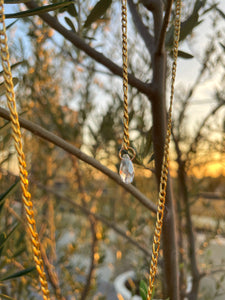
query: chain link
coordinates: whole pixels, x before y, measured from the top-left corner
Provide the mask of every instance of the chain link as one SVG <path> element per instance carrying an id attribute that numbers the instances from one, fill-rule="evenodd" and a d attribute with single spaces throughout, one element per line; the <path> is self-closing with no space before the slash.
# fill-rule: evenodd
<path id="1" fill-rule="evenodd" d="M 7 100 L 7 104 L 10 111 L 11 124 L 12 128 L 12 134 L 14 141 L 18 159 L 19 163 L 20 176 L 20 180 L 22 191 L 22 200 L 24 205 L 27 223 L 29 231 L 32 244 L 33 255 L 37 270 L 39 275 L 39 279 L 44 300 L 50 300 L 49 292 L 48 288 L 48 284 L 46 280 L 46 276 L 44 270 L 43 261 L 41 255 L 39 239 L 36 227 L 36 223 L 34 218 L 33 205 L 31 200 L 31 196 L 28 190 L 28 173 L 26 167 L 25 156 L 23 150 L 21 133 L 16 106 L 15 96 L 13 83 L 11 69 L 9 61 L 9 53 L 7 41 L 5 22 L 4 7 L 4 1 L 0 0 L 0 47 L 1 51 L 0 55 L 2 60 L 3 74 L 5 82 L 6 94 Z"/>
<path id="2" fill-rule="evenodd" d="M 123 144 L 122 148 L 128 151 L 129 145 L 130 144 L 129 139 L 129 125 L 128 104 L 128 60 L 127 39 L 127 0 L 121 0 L 122 12 L 122 49 L 123 69 L 123 90 L 124 110 L 124 118 L 123 116 L 124 127 Z"/>
<path id="3" fill-rule="evenodd" d="M 169 162 L 169 147 L 171 134 L 172 120 L 172 109 L 174 94 L 174 89 L 176 73 L 177 61 L 178 51 L 178 47 L 180 32 L 180 27 L 181 5 L 181 0 L 176 0 L 176 9 L 174 35 L 173 57 L 172 74 L 171 86 L 170 101 L 170 105 L 168 115 L 168 124 L 165 143 L 163 161 L 160 182 L 158 203 L 157 216 L 155 229 L 153 241 L 151 262 L 150 266 L 149 283 L 148 289 L 147 300 L 151 300 L 154 283 L 157 267 L 160 246 L 160 242 L 163 222 L 164 211 L 165 207 L 166 193 L 167 182 Z"/>

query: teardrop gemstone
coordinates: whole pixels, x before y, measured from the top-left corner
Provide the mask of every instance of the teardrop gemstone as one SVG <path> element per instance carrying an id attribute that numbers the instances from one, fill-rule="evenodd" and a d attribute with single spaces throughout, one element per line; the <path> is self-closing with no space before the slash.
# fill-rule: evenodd
<path id="1" fill-rule="evenodd" d="M 121 161 L 119 173 L 121 178 L 123 182 L 128 184 L 132 182 L 134 178 L 134 170 L 132 162 L 128 154 L 124 154 Z"/>

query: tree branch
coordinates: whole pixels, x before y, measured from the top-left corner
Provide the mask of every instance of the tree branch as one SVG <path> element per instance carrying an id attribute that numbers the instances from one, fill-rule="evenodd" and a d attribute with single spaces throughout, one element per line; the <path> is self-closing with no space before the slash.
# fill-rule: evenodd
<path id="1" fill-rule="evenodd" d="M 46 22 L 50 27 L 54 29 L 70 42 L 76 47 L 84 52 L 97 62 L 104 66 L 108 69 L 114 74 L 118 76 L 122 77 L 122 68 L 120 67 L 105 56 L 91 47 L 81 38 L 74 32 L 65 28 L 63 25 L 61 25 L 57 19 L 48 13 L 42 13 L 38 15 L 42 20 Z M 131 74 L 128 75 L 129 84 L 134 87 L 139 91 L 146 95 L 154 95 L 153 90 L 151 84 L 143 82 Z M 38 7 L 34 1 L 30 1 L 24 4 L 30 9 L 34 9 Z"/>
<path id="2" fill-rule="evenodd" d="M 47 187 L 41 184 L 37 183 L 36 184 L 38 187 L 43 189 L 48 192 L 53 194 L 61 199 L 61 200 L 66 202 L 73 206 L 74 208 L 78 209 L 83 213 L 88 216 L 92 216 L 95 220 L 97 220 L 101 222 L 110 228 L 111 228 L 120 235 L 125 238 L 125 239 L 136 247 L 144 253 L 147 257 L 151 257 L 151 252 L 146 248 L 142 246 L 119 227 L 118 227 L 116 223 L 108 220 L 104 217 L 91 212 L 90 210 L 76 203 L 70 199 L 70 198 L 58 193 L 54 190 Z"/>
<path id="3" fill-rule="evenodd" d="M 74 146 L 70 144 L 61 138 L 41 127 L 31 122 L 20 117 L 19 120 L 21 127 L 25 128 L 37 136 L 38 136 L 49 142 L 50 142 L 76 157 L 103 173 L 113 180 L 134 196 L 138 201 L 152 212 L 156 213 L 157 209 L 155 204 L 153 203 L 144 195 L 136 188 L 132 185 L 126 184 L 121 180 L 119 175 L 109 169 L 93 158 L 89 156 Z M 10 116 L 8 111 L 0 107 L 0 116 L 5 119 L 10 121 Z"/>
<path id="4" fill-rule="evenodd" d="M 60 287 L 58 276 L 53 265 L 50 262 L 46 254 L 45 248 L 44 250 L 42 246 L 41 248 L 41 252 L 43 259 L 46 271 L 48 275 L 49 279 L 50 282 L 55 292 L 56 298 L 58 300 L 66 300 L 64 296 L 62 294 Z"/>
<path id="5" fill-rule="evenodd" d="M 87 298 L 90 288 L 92 279 L 96 265 L 95 255 L 98 241 L 96 231 L 96 220 L 93 216 L 89 214 L 88 217 L 90 225 L 91 233 L 92 236 L 90 262 L 88 273 L 86 278 L 86 282 L 83 289 L 81 293 L 80 300 L 84 300 Z M 86 194 L 81 177 L 80 169 L 79 166 L 79 162 L 77 158 L 73 158 L 72 161 L 74 165 L 74 169 L 76 170 L 78 189 L 81 195 L 81 199 L 82 205 L 83 207 L 87 208 L 86 198 Z"/>
<path id="6" fill-rule="evenodd" d="M 188 191 L 187 182 L 187 178 L 185 170 L 185 161 L 183 161 L 181 157 L 182 155 L 178 140 L 176 138 L 172 129 L 172 134 L 175 145 L 175 148 L 177 153 L 178 171 L 178 178 L 180 193 L 182 197 L 181 197 L 183 201 L 185 210 L 186 226 L 187 237 L 188 243 L 188 250 L 190 262 L 190 266 L 192 277 L 192 287 L 190 292 L 190 296 L 191 295 L 189 299 L 195 299 L 195 295 L 196 296 L 198 291 L 200 278 L 200 274 L 198 268 L 196 253 L 196 246 L 194 234 L 194 230 L 192 221 L 191 217 L 190 206 Z"/>
<path id="7" fill-rule="evenodd" d="M 163 7 L 162 0 L 141 0 L 141 2 L 148 10 L 152 12 L 154 21 L 154 36 L 155 42 L 157 45 L 159 38 L 159 32 L 161 32 L 162 26 L 162 21 Z"/>
<path id="8" fill-rule="evenodd" d="M 216 114 L 216 113 L 221 107 L 225 105 L 225 100 L 222 100 L 221 98 L 221 100 L 217 106 L 211 111 L 209 112 L 203 120 L 199 127 L 198 132 L 197 132 L 195 137 L 188 150 L 186 153 L 187 156 L 186 161 L 187 162 L 186 166 L 187 168 L 187 165 L 190 165 L 190 160 L 191 162 L 190 155 L 196 152 L 198 145 L 198 144 L 201 139 L 202 135 L 202 131 L 205 125 L 212 116 Z"/>
<path id="9" fill-rule="evenodd" d="M 39 183 L 32 179 L 29 180 L 41 189 L 45 190 L 47 192 L 52 194 L 56 196 L 62 200 L 68 203 L 75 208 L 79 210 L 84 214 L 92 217 L 96 220 L 101 222 L 107 226 L 112 229 L 127 240 L 129 242 L 143 252 L 146 256 L 151 257 L 151 252 L 145 247 L 141 245 L 131 237 L 132 236 L 127 235 L 127 232 L 122 230 L 120 227 L 118 227 L 116 223 L 108 220 L 103 216 L 95 214 L 85 207 L 82 206 L 78 204 L 73 201 L 68 197 L 59 193 L 56 191 L 40 183 Z M 19 178 L 18 176 L 4 169 L 0 168 L 0 173 L 13 176 Z M 19 221 L 23 223 L 23 219 Z M 15 216 L 19 219 L 21 218 L 17 216 Z M 26 227 L 24 223 L 25 229 Z"/>
<path id="10" fill-rule="evenodd" d="M 168 27 L 169 20 L 171 12 L 173 0 L 168 0 L 168 2 L 164 18 L 163 23 L 160 34 L 157 47 L 156 53 L 160 55 L 163 52 L 165 39 L 167 27 Z"/>
<path id="11" fill-rule="evenodd" d="M 152 57 L 154 49 L 154 39 L 152 35 L 149 32 L 147 28 L 142 21 L 142 20 L 139 14 L 138 13 L 136 6 L 133 1 L 134 0 L 128 0 L 128 3 L 133 20 L 133 24 L 134 23 L 136 28 L 141 36 L 148 50 L 151 57 Z"/>

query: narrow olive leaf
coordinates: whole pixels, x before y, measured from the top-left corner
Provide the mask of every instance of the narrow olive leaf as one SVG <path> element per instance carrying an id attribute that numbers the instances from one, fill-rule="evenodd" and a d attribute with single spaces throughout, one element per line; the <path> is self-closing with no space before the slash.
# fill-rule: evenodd
<path id="1" fill-rule="evenodd" d="M 147 131 L 146 137 L 146 141 L 143 149 L 142 156 L 144 158 L 149 154 L 152 147 L 152 126 L 148 132 Z"/>
<path id="2" fill-rule="evenodd" d="M 141 280 L 140 283 L 139 288 L 140 294 L 142 298 L 142 300 L 146 300 L 147 299 L 148 287 L 147 283 L 143 280 Z"/>
<path id="3" fill-rule="evenodd" d="M 18 20 L 16 20 L 14 21 L 7 26 L 6 29 L 7 30 L 11 28 Z"/>
<path id="4" fill-rule="evenodd" d="M 0 292 L 0 299 L 11 300 L 15 300 L 15 298 L 13 298 L 4 294 L 1 294 Z"/>
<path id="5" fill-rule="evenodd" d="M 9 128 L 11 126 L 10 121 L 5 121 L 5 124 L 0 127 L 1 134 L 3 134 L 3 132 Z"/>
<path id="6" fill-rule="evenodd" d="M 84 35 L 83 38 L 91 41 L 96 40 L 95 38 Z M 100 46 L 99 44 L 98 46 Z"/>
<path id="7" fill-rule="evenodd" d="M 14 232 L 15 230 L 18 226 L 16 223 L 16 225 L 7 236 L 6 233 L 1 233 L 0 236 L 0 257 L 1 255 L 3 250 L 6 242 L 9 238 Z"/>
<path id="8" fill-rule="evenodd" d="M 21 60 L 23 61 L 20 61 L 10 66 L 11 70 L 22 64 L 26 64 L 28 62 L 25 60 Z M 3 71 L 2 72 L 1 70 L 0 75 L 3 75 Z M 13 23 L 17 22 L 17 20 L 14 22 Z"/>
<path id="9" fill-rule="evenodd" d="M 18 4 L 28 2 L 31 0 L 4 0 L 4 3 L 7 4 Z"/>
<path id="10" fill-rule="evenodd" d="M 5 232 L 1 232 L 3 233 L 0 233 L 0 258 L 2 253 L 4 247 L 4 243 L 7 237 Z"/>
<path id="11" fill-rule="evenodd" d="M 219 43 L 220 45 L 223 49 L 225 52 L 225 45 L 224 45 L 221 43 Z"/>
<path id="12" fill-rule="evenodd" d="M 75 17 L 79 16 L 78 15 L 77 11 L 74 4 L 72 4 L 68 6 L 67 11 L 70 15 L 70 16 Z"/>
<path id="13" fill-rule="evenodd" d="M 17 272 L 10 275 L 8 275 L 0 279 L 0 281 L 3 281 L 13 279 L 26 275 L 31 272 L 35 270 L 37 268 L 34 266 L 27 268 L 23 270 Z"/>
<path id="14" fill-rule="evenodd" d="M 0 233 L 0 246 L 1 248 L 6 239 L 6 234 L 7 233 L 4 232 Z"/>
<path id="15" fill-rule="evenodd" d="M 14 259 L 23 253 L 24 253 L 27 248 L 25 247 L 27 246 L 23 246 L 23 247 L 16 251 L 11 258 L 15 258 Z"/>
<path id="16" fill-rule="evenodd" d="M 67 17 L 65 17 L 65 20 L 66 22 L 72 30 L 72 31 L 76 32 L 73 22 L 71 21 L 72 20 Z"/>
<path id="17" fill-rule="evenodd" d="M 3 246 L 5 242 L 6 244 L 7 239 L 8 240 L 18 227 L 19 225 L 20 224 L 16 224 L 13 228 L 6 236 L 3 243 L 2 244 Z"/>
<path id="18" fill-rule="evenodd" d="M 152 162 L 155 158 L 155 154 L 153 152 L 148 162 L 148 164 Z"/>
<path id="19" fill-rule="evenodd" d="M 88 27 L 94 22 L 100 18 L 106 11 L 108 9 L 112 2 L 112 0 L 100 0 L 94 7 L 91 11 L 86 20 L 84 24 L 84 27 Z"/>
<path id="20" fill-rule="evenodd" d="M 195 4 L 194 8 L 192 12 L 187 19 L 183 22 L 181 22 L 180 39 L 180 41 L 185 40 L 186 37 L 191 34 L 194 29 L 200 24 L 201 24 L 202 20 L 200 22 L 199 19 L 199 11 L 202 6 L 202 1 L 199 1 L 197 0 Z M 173 44 L 174 26 L 173 24 L 169 29 L 166 36 L 166 47 L 168 48 L 172 48 Z"/>
<path id="21" fill-rule="evenodd" d="M 211 10 L 216 9 L 219 4 L 218 2 L 214 4 L 209 7 L 208 9 L 204 10 L 203 14 L 202 15 L 206 14 L 211 11 Z"/>
<path id="22" fill-rule="evenodd" d="M 225 19 L 225 13 L 223 11 L 218 8 L 216 8 L 217 12 L 221 15 L 221 17 Z"/>
<path id="23" fill-rule="evenodd" d="M 7 191 L 3 192 L 5 193 L 0 194 L 0 213 L 3 207 L 4 203 L 4 202 L 6 198 L 12 190 L 16 187 L 19 182 L 19 180 L 18 180 L 11 186 L 10 187 Z"/>
<path id="24" fill-rule="evenodd" d="M 152 295 L 151 300 L 153 300 L 155 295 L 155 287 L 153 287 Z"/>
<path id="25" fill-rule="evenodd" d="M 179 50 L 178 51 L 178 56 L 185 59 L 192 59 L 194 56 L 186 52 Z"/>
<path id="26" fill-rule="evenodd" d="M 11 14 L 7 14 L 5 15 L 6 19 L 13 18 L 23 18 L 31 16 L 37 15 L 48 12 L 56 10 L 60 8 L 65 7 L 74 2 L 72 1 L 64 1 L 66 2 L 62 2 L 48 5 L 40 7 L 30 10 L 28 10 L 16 13 Z"/>
<path id="27" fill-rule="evenodd" d="M 6 92 L 5 85 L 3 81 L 1 84 L 0 82 L 0 96 L 4 95 Z M 18 82 L 19 81 L 18 78 L 13 78 L 13 83 L 15 87 Z"/>

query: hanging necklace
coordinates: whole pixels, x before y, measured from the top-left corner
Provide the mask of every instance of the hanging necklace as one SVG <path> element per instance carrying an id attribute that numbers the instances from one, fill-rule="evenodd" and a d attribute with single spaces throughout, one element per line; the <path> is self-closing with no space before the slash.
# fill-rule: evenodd
<path id="1" fill-rule="evenodd" d="M 22 138 L 16 105 L 16 103 L 13 83 L 11 69 L 9 61 L 9 53 L 7 39 L 5 22 L 4 5 L 4 1 L 0 0 L 0 53 L 2 64 L 6 91 L 7 103 L 10 112 L 10 116 L 12 129 L 12 137 L 13 137 L 18 159 L 20 173 L 19 173 L 22 192 L 22 199 L 24 206 L 26 218 L 27 227 L 29 232 L 32 245 L 33 255 L 34 261 L 39 275 L 39 279 L 41 286 L 42 295 L 44 300 L 50 300 L 50 293 L 48 288 L 48 284 L 46 279 L 40 246 L 39 237 L 36 227 L 36 223 L 34 218 L 33 203 L 28 188 L 29 181 L 28 180 L 28 174 L 26 166 L 25 157 L 23 150 L 22 142 Z"/>
<path id="2" fill-rule="evenodd" d="M 166 137 L 165 141 L 163 159 L 159 191 L 157 215 L 155 228 L 152 249 L 152 255 L 150 267 L 149 282 L 147 296 L 147 300 L 151 299 L 157 267 L 159 252 L 165 205 L 169 160 L 169 147 L 171 134 L 172 120 L 172 108 L 174 93 L 174 86 L 175 82 L 179 40 L 180 34 L 181 0 L 176 0 L 176 6 L 174 32 L 173 57 L 172 74 L 170 98 L 170 105 L 168 115 L 168 121 Z M 128 103 L 128 82 L 127 59 L 127 0 L 121 0 L 122 6 L 122 46 L 123 68 L 123 83 L 124 117 L 124 129 L 123 144 L 119 153 L 119 156 L 121 160 L 120 171 L 121 179 L 126 183 L 132 183 L 134 176 L 134 171 L 132 161 L 135 157 L 136 154 L 134 149 L 129 146 L 129 126 Z"/>
<path id="3" fill-rule="evenodd" d="M 147 300 L 151 300 L 154 283 L 157 267 L 160 246 L 160 242 L 163 222 L 164 210 L 165 209 L 166 191 L 168 174 L 169 160 L 169 147 L 171 134 L 172 120 L 172 109 L 174 94 L 174 88 L 176 73 L 177 62 L 178 50 L 178 46 L 180 34 L 180 28 L 181 6 L 181 0 L 177 0 L 176 3 L 175 19 L 174 30 L 173 58 L 172 71 L 171 88 L 170 95 L 170 103 L 168 115 L 168 121 L 166 137 L 165 141 L 162 168 L 160 182 L 158 201 L 157 215 L 155 228 L 152 249 L 152 254 L 150 267 L 149 282 L 148 290 L 147 295 Z"/>
<path id="4" fill-rule="evenodd" d="M 123 139 L 123 143 L 121 148 L 119 152 L 119 156 L 121 160 L 120 169 L 119 173 L 122 181 L 128 184 L 132 182 L 134 177 L 134 170 L 132 162 L 136 155 L 135 150 L 130 146 L 129 133 L 129 126 L 128 103 L 128 62 L 127 39 L 127 0 L 121 0 L 122 14 L 122 49 L 123 71 L 123 107 L 124 111 L 123 122 L 124 128 Z"/>

